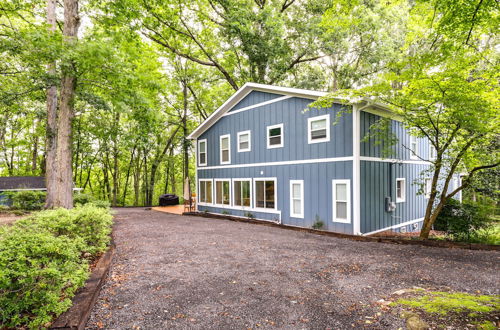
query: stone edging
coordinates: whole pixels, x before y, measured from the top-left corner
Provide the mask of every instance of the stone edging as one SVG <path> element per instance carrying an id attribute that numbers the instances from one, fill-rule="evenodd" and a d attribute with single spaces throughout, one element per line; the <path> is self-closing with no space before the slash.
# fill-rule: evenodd
<path id="1" fill-rule="evenodd" d="M 109 248 L 100 258 L 92 272 L 84 287 L 80 288 L 72 300 L 72 305 L 69 310 L 60 315 L 53 323 L 49 329 L 84 329 L 97 299 L 102 286 L 108 273 L 115 249 L 115 245 L 112 237 L 111 243 Z"/>
<path id="2" fill-rule="evenodd" d="M 246 218 L 223 215 L 201 212 L 184 212 L 183 215 L 197 216 L 209 218 L 223 219 L 240 222 L 252 223 L 302 232 L 306 232 L 325 236 L 350 239 L 355 241 L 376 242 L 409 245 L 415 245 L 446 248 L 457 248 L 475 250 L 479 250 L 500 251 L 500 245 L 491 245 L 472 243 L 468 243 L 428 240 L 415 240 L 395 238 L 385 237 L 376 237 L 353 235 L 306 228 L 285 225 L 272 222 Z"/>

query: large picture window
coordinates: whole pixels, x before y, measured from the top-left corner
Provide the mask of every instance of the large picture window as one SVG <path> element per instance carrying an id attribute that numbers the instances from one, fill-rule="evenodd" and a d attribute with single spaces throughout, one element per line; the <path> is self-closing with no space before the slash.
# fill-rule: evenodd
<path id="1" fill-rule="evenodd" d="M 276 209 L 276 179 L 255 179 L 255 207 L 257 208 Z"/>
<path id="2" fill-rule="evenodd" d="M 201 204 L 212 204 L 212 180 L 206 179 L 203 179 L 199 180 L 199 198 L 198 202 Z"/>
<path id="3" fill-rule="evenodd" d="M 332 186 L 333 208 L 333 222 L 349 223 L 351 222 L 350 217 L 350 208 L 351 210 L 350 201 L 350 180 L 332 180 Z"/>
<path id="4" fill-rule="evenodd" d="M 304 218 L 304 191 L 303 180 L 290 180 L 290 216 L 295 217 Z"/>
<path id="5" fill-rule="evenodd" d="M 198 141 L 198 162 L 199 166 L 206 166 L 207 164 L 207 140 L 205 139 Z"/>
<path id="6" fill-rule="evenodd" d="M 308 118 L 308 143 L 310 144 L 314 143 L 327 142 L 330 140 L 330 115 L 324 115 L 315 117 Z"/>
<path id="7" fill-rule="evenodd" d="M 215 203 L 219 205 L 230 205 L 230 180 L 215 180 L 215 194 L 216 196 Z"/>
<path id="8" fill-rule="evenodd" d="M 251 179 L 234 179 L 233 182 L 233 200 L 234 206 L 247 207 L 251 207 Z"/>
<path id="9" fill-rule="evenodd" d="M 230 164 L 231 160 L 230 149 L 230 134 L 226 135 L 220 136 L 220 163 L 223 164 Z"/>
<path id="10" fill-rule="evenodd" d="M 276 148 L 283 147 L 283 124 L 277 124 L 279 125 L 268 126 L 267 129 L 267 147 L 268 149 L 272 148 Z"/>

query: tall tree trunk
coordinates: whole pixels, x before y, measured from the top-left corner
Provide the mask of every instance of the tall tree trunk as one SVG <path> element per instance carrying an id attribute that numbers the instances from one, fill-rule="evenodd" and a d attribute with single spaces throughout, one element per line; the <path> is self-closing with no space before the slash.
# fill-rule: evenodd
<path id="1" fill-rule="evenodd" d="M 118 202 L 119 188 L 119 159 L 118 138 L 118 134 L 120 118 L 120 113 L 116 112 L 114 120 L 115 126 L 114 138 L 113 145 L 113 168 L 112 177 L 113 181 L 112 194 L 112 205 L 116 207 Z"/>
<path id="2" fill-rule="evenodd" d="M 72 194 L 73 190 L 72 171 L 72 121 L 74 114 L 74 98 L 77 80 L 74 70 L 74 63 L 69 62 L 62 74 L 59 110 L 57 118 L 57 143 L 56 147 L 57 165 L 57 194 L 53 205 L 57 207 L 73 208 L 73 198 Z M 63 35 L 67 46 L 72 47 L 76 42 L 79 25 L 78 6 L 78 0 L 64 0 L 64 22 Z"/>
<path id="3" fill-rule="evenodd" d="M 122 200 L 122 206 L 125 206 L 126 202 L 127 191 L 128 189 L 128 184 L 130 176 L 130 170 L 131 170 L 134 159 L 134 158 L 136 147 L 138 145 L 134 144 L 133 150 L 132 150 L 130 158 L 130 161 L 128 165 L 127 170 L 124 188 Z"/>
<path id="4" fill-rule="evenodd" d="M 57 191 L 56 187 L 57 187 L 56 147 L 57 139 L 57 87 L 53 84 L 51 84 L 46 91 L 47 96 L 46 137 L 46 148 L 44 165 L 44 169 L 46 180 L 46 185 L 47 191 L 45 208 L 51 208 L 55 206 L 55 200 Z M 48 22 L 50 32 L 55 32 L 56 28 L 56 0 L 47 0 L 47 24 Z M 50 63 L 47 68 L 48 73 L 52 80 L 54 79 L 56 74 L 55 63 Z"/>
<path id="5" fill-rule="evenodd" d="M 188 156 L 189 148 L 189 141 L 187 138 L 188 134 L 187 121 L 188 103 L 187 94 L 188 91 L 186 82 L 183 82 L 183 115 L 182 119 L 183 137 L 183 182 L 185 182 L 189 175 L 189 160 Z M 188 192 L 183 191 L 184 195 L 191 193 L 190 192 L 190 188 Z"/>

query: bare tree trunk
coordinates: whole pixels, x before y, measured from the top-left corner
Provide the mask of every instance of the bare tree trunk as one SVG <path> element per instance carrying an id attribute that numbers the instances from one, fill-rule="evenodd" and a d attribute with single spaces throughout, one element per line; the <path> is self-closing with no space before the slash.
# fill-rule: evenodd
<path id="1" fill-rule="evenodd" d="M 113 145 L 113 168 L 112 177 L 113 181 L 112 194 L 112 205 L 116 207 L 118 202 L 119 188 L 119 163 L 118 134 L 120 118 L 120 113 L 116 111 L 115 118 L 115 131 Z"/>
<path id="2" fill-rule="evenodd" d="M 52 84 L 47 90 L 47 98 L 46 147 L 44 169 L 46 180 L 46 185 L 47 191 L 45 208 L 53 208 L 56 194 L 57 181 L 56 164 L 56 152 L 57 130 L 57 87 Z M 47 0 L 47 22 L 51 32 L 55 32 L 56 28 L 56 0 Z M 55 67 L 56 63 L 50 63 L 47 68 L 48 73 L 53 79 L 56 73 Z"/>
<path id="3" fill-rule="evenodd" d="M 73 189 L 72 174 L 72 121 L 74 114 L 74 98 L 77 80 L 75 73 L 70 67 L 74 63 L 69 63 L 68 67 L 62 75 L 59 111 L 57 119 L 57 144 L 56 148 L 57 164 L 57 194 L 54 202 L 54 206 L 68 208 L 73 208 L 73 198 L 72 193 Z M 76 42 L 79 25 L 78 6 L 78 0 L 64 0 L 64 24 L 63 33 L 66 44 L 71 46 Z"/>
<path id="4" fill-rule="evenodd" d="M 183 182 L 185 182 L 189 175 L 189 160 L 188 156 L 189 148 L 189 141 L 187 138 L 188 135 L 187 120 L 188 105 L 187 92 L 188 92 L 186 82 L 183 82 L 183 115 L 182 119 L 183 139 Z M 190 191 L 182 193 L 186 194 L 191 192 Z"/>

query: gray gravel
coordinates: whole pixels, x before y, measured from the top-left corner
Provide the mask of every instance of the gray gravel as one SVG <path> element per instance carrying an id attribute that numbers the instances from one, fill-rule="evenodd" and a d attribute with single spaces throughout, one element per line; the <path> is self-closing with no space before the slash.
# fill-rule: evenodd
<path id="1" fill-rule="evenodd" d="M 169 328 L 190 329 L 303 328 L 326 329 L 349 329 L 362 327 L 396 329 L 405 326 L 397 315 L 381 313 L 376 301 L 398 290 L 415 286 L 437 289 L 448 289 L 468 292 L 499 293 L 499 252 L 475 251 L 362 242 L 327 237 L 259 225 L 205 218 L 173 215 L 136 208 L 116 210 L 115 240 L 117 248 L 109 275 L 87 325 L 87 329 L 156 329 Z"/>

